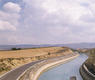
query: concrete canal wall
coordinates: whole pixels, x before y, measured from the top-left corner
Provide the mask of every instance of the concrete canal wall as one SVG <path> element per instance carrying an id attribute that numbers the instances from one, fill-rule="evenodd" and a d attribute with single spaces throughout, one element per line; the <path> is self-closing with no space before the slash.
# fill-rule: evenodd
<path id="1" fill-rule="evenodd" d="M 36 64 L 33 66 L 23 75 L 22 76 L 20 79 L 21 80 L 37 80 L 38 78 L 41 74 L 42 73 L 46 71 L 48 69 L 56 66 L 64 63 L 73 59 L 74 59 L 80 55 L 78 54 L 73 53 L 73 54 L 65 56 L 52 59 L 45 60 L 37 64 Z"/>
<path id="2" fill-rule="evenodd" d="M 83 79 L 84 80 L 95 80 L 95 75 L 90 72 L 85 65 L 84 63 L 80 68 L 80 73 Z"/>

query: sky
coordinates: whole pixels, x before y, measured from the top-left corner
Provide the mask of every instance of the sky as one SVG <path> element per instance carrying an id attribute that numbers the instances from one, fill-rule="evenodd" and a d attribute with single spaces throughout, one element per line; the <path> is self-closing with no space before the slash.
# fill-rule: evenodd
<path id="1" fill-rule="evenodd" d="M 95 0 L 0 0 L 0 45 L 15 44 L 59 44 L 72 43 L 91 42 L 95 42 Z"/>

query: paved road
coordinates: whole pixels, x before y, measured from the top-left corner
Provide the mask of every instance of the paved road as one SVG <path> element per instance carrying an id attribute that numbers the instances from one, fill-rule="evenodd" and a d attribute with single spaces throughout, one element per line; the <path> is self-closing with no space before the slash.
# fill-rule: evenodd
<path id="1" fill-rule="evenodd" d="M 37 63 L 43 61 L 41 60 L 39 61 L 31 62 L 31 63 L 24 65 L 8 73 L 0 78 L 0 80 L 15 80 L 27 69 Z"/>
<path id="2" fill-rule="evenodd" d="M 11 71 L 0 78 L 0 80 L 15 80 L 27 69 L 35 64 L 40 62 L 44 60 L 39 60 L 41 61 L 30 62 L 32 63 L 27 64 L 15 69 L 16 70 Z M 57 59 L 55 58 L 48 58 L 51 59 Z M 59 58 L 58 56 L 57 58 Z M 69 56 L 70 56 L 70 55 L 69 54 Z M 48 59 L 47 58 L 47 60 L 48 60 Z"/>

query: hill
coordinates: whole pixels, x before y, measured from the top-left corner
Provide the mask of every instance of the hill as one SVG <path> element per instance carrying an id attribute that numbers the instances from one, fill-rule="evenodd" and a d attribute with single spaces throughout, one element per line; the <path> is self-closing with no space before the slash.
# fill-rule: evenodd
<path id="1" fill-rule="evenodd" d="M 45 44 L 37 45 L 27 44 L 13 45 L 0 45 L 0 50 L 10 50 L 12 48 L 32 48 L 45 47 L 53 47 L 51 46 L 58 47 L 62 47 L 66 46 L 74 49 L 81 48 L 81 49 L 84 48 L 95 48 L 95 43 L 74 43 L 70 44 Z"/>

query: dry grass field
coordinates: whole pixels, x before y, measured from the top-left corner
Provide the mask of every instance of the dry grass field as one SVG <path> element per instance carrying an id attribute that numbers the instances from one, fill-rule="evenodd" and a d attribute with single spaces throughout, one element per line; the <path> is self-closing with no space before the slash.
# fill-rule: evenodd
<path id="1" fill-rule="evenodd" d="M 27 57 L 31 57 L 45 55 L 49 53 L 49 52 L 52 53 L 56 52 L 60 50 L 61 50 L 65 49 L 61 47 L 47 47 L 45 48 L 40 48 L 28 49 L 18 50 L 4 51 L 0 51 L 0 58 L 14 58 Z"/>

